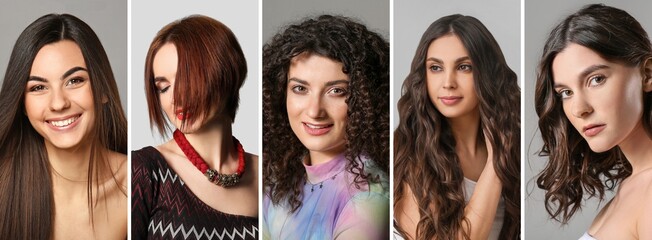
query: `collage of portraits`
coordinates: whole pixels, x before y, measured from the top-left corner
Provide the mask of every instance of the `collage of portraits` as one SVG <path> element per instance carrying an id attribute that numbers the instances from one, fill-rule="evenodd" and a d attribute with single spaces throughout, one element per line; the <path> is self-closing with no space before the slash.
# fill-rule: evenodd
<path id="1" fill-rule="evenodd" d="M 130 239 L 237 240 L 243 239 L 320 240 L 578 239 L 652 239 L 652 13 L 652 0 L 585 0 L 569 1 L 501 0 L 329 0 L 157 1 L 151 0 L 28 0 L 3 2 L 0 11 L 0 126 L 0 240 Z"/>

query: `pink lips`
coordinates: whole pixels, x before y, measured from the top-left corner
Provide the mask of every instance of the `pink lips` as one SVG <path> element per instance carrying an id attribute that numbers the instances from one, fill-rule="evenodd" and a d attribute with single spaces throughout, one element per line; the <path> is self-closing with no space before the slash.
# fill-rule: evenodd
<path id="1" fill-rule="evenodd" d="M 74 128 L 80 121 L 82 114 L 72 114 L 74 115 L 70 115 L 62 117 L 46 119 L 45 121 L 50 128 L 56 131 L 63 131 Z"/>
<path id="2" fill-rule="evenodd" d="M 458 103 L 462 100 L 463 97 L 457 96 L 441 96 L 443 97 L 439 97 L 440 101 L 445 105 L 449 105 L 448 106 L 457 104 Z"/>
<path id="3" fill-rule="evenodd" d="M 589 124 L 583 128 L 584 135 L 588 137 L 592 137 L 597 135 L 598 134 L 607 127 L 606 126 L 605 124 Z"/>
<path id="4" fill-rule="evenodd" d="M 318 136 L 323 135 L 327 133 L 332 129 L 333 125 L 334 124 L 312 124 L 304 122 L 302 123 L 304 128 L 307 133 L 314 136 Z"/>

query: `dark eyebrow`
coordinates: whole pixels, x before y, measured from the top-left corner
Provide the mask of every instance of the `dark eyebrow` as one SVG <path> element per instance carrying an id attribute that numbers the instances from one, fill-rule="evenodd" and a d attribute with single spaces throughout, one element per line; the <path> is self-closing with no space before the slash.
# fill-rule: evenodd
<path id="1" fill-rule="evenodd" d="M 30 76 L 28 80 L 29 81 L 35 81 L 44 82 L 48 82 L 47 80 L 41 77 L 35 76 Z"/>
<path id="2" fill-rule="evenodd" d="M 455 60 L 455 64 L 457 64 L 464 61 L 470 60 L 470 57 L 468 56 L 463 56 L 465 57 L 461 57 Z M 434 57 L 430 57 L 426 59 L 426 63 L 428 61 L 433 61 L 437 63 L 442 63 L 444 62 L 440 59 Z"/>
<path id="3" fill-rule="evenodd" d="M 335 85 L 342 83 L 347 84 L 348 86 L 349 81 L 347 80 L 333 80 L 335 81 L 330 81 L 325 84 L 326 87 Z"/>
<path id="4" fill-rule="evenodd" d="M 84 71 L 88 72 L 87 69 L 83 68 L 84 67 L 77 66 L 72 68 L 67 71 L 62 75 L 61 80 L 63 80 L 68 77 L 74 73 L 78 71 Z"/>
<path id="5" fill-rule="evenodd" d="M 310 85 L 307 81 L 299 79 L 293 77 L 293 78 L 288 79 L 288 83 L 290 81 L 295 81 L 301 84 L 308 85 Z"/>
<path id="6" fill-rule="evenodd" d="M 583 70 L 578 76 L 579 81 L 580 80 L 585 78 L 590 74 L 598 70 L 610 68 L 609 66 L 602 64 L 595 64 L 597 65 L 592 65 Z M 568 87 L 566 85 L 562 84 L 555 83 L 553 87 L 553 88 L 566 87 Z"/>
<path id="7" fill-rule="evenodd" d="M 67 71 L 62 75 L 61 80 L 63 80 L 68 77 L 74 73 L 78 71 L 87 71 L 85 68 L 77 66 L 72 68 Z M 28 81 L 35 81 L 44 82 L 48 82 L 46 79 L 38 76 L 30 76 L 28 79 Z"/>
<path id="8" fill-rule="evenodd" d="M 326 87 L 336 85 L 342 83 L 344 83 L 348 85 L 349 81 L 347 80 L 335 80 L 331 81 L 327 81 L 325 85 Z M 290 81 L 294 81 L 304 85 L 310 85 L 307 81 L 295 78 L 291 78 L 287 80 Z"/>
<path id="9" fill-rule="evenodd" d="M 154 80 L 154 82 L 163 81 L 167 81 L 167 78 L 162 76 L 158 76 L 160 77 L 155 77 Z"/>

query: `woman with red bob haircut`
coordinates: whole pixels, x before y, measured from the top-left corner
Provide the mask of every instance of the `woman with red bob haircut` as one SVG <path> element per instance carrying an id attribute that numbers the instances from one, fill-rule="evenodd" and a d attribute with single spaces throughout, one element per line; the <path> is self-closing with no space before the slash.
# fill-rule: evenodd
<path id="1" fill-rule="evenodd" d="M 150 45 L 146 60 L 145 73 L 145 86 L 151 126 L 155 126 L 164 137 L 174 128 L 172 139 L 161 145 L 154 147 L 149 146 L 132 153 L 132 238 L 137 239 L 198 239 L 227 236 L 231 239 L 257 239 L 258 207 L 257 156 L 244 152 L 242 145 L 232 134 L 232 126 L 239 103 L 239 90 L 243 85 L 247 72 L 246 60 L 237 39 L 230 29 L 220 22 L 205 16 L 193 15 L 171 23 L 160 30 Z"/>

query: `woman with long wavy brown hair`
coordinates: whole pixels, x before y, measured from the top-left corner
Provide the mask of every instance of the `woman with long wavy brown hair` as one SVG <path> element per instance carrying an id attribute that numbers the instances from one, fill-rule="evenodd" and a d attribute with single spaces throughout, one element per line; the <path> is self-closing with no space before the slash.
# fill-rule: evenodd
<path id="1" fill-rule="evenodd" d="M 577 12 L 569 16 L 553 29 L 546 42 L 537 75 L 535 100 L 539 127 L 544 144 L 538 155 L 549 157 L 549 161 L 537 180 L 538 187 L 545 190 L 545 206 L 551 218 L 566 224 L 581 207 L 585 199 L 594 197 L 603 200 L 605 196 L 605 190 L 616 190 L 615 197 L 605 205 L 581 239 L 652 239 L 652 160 L 652 46 L 648 35 L 636 19 L 623 10 L 607 6 L 595 4 L 586 6 Z"/>
<path id="2" fill-rule="evenodd" d="M 408 75 L 403 84 L 403 94 L 398 103 L 400 122 L 395 132 L 394 145 L 394 209 L 396 233 L 402 237 L 410 239 L 518 239 L 520 232 L 520 91 L 515 73 L 508 67 L 498 44 L 483 24 L 474 17 L 459 15 L 450 15 L 439 19 L 430 25 L 421 38 Z"/>
<path id="3" fill-rule="evenodd" d="M 263 49 L 263 159 L 264 191 L 263 216 L 263 239 L 387 239 L 389 231 L 389 189 L 388 184 L 389 140 L 389 44 L 379 35 L 369 30 L 363 25 L 345 17 L 323 15 L 288 27 L 272 39 Z"/>

